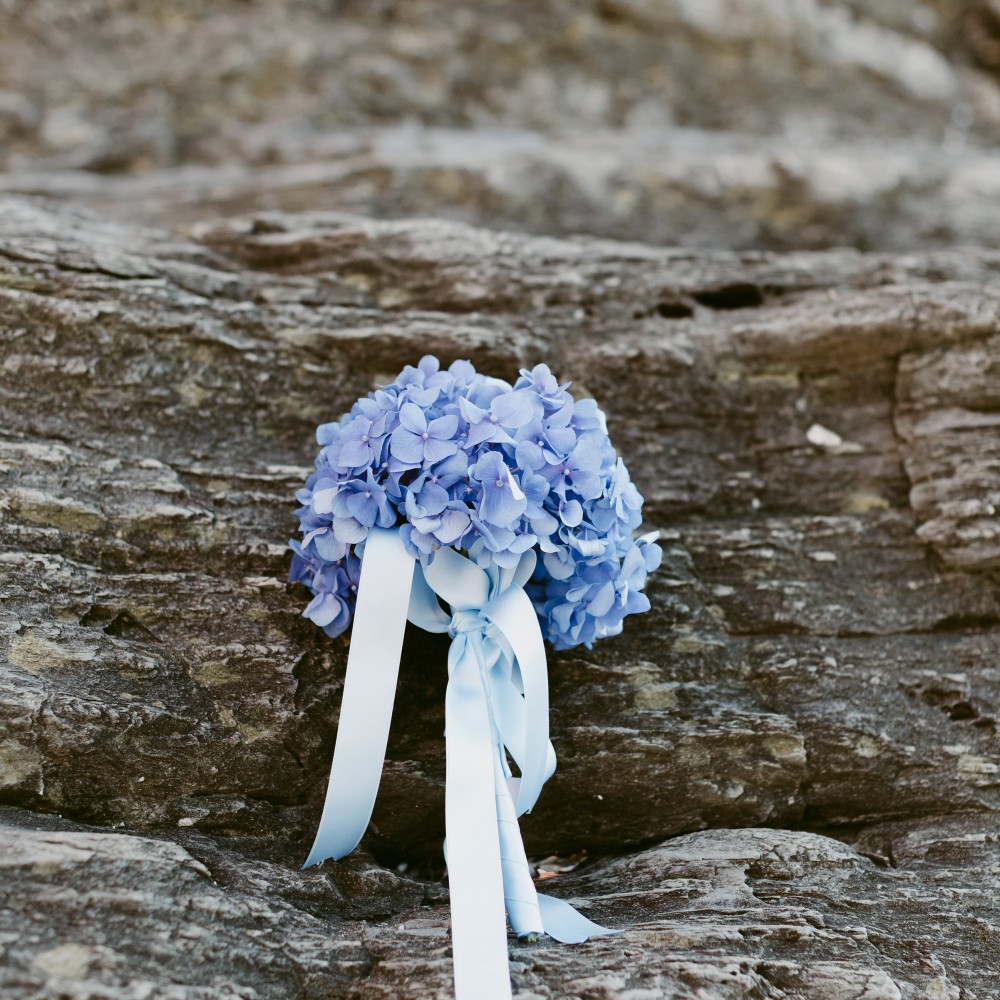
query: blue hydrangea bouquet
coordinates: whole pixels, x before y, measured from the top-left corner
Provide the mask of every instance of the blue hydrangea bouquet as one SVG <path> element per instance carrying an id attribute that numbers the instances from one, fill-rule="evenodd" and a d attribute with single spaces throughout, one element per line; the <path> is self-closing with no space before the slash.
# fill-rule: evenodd
<path id="1" fill-rule="evenodd" d="M 406 620 L 452 637 L 446 712 L 446 814 L 456 992 L 459 1000 L 508 998 L 506 918 L 519 936 L 544 932 L 568 942 L 607 932 L 561 901 L 535 892 L 518 830 L 517 816 L 529 810 L 556 764 L 548 734 L 548 693 L 543 637 L 560 650 L 620 633 L 625 616 L 650 608 L 642 587 L 661 559 L 655 533 L 635 538 L 643 502 L 608 437 L 605 416 L 593 399 L 575 400 L 544 363 L 522 372 L 514 384 L 478 373 L 469 361 L 456 361 L 443 371 L 437 358 L 428 356 L 358 402 L 338 421 L 319 426 L 317 467 L 297 495 L 302 538 L 292 541 L 291 579 L 305 584 L 315 596 L 303 613 L 333 637 L 354 621 L 337 742 L 323 815 L 307 865 L 343 856 L 357 845 L 371 816 L 384 755 Z"/>

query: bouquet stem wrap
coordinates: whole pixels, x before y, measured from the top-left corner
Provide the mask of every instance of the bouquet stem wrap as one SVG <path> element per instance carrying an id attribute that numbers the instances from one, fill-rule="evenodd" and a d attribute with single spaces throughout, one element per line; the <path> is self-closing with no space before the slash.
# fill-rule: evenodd
<path id="1" fill-rule="evenodd" d="M 548 695 L 545 651 L 536 612 L 523 588 L 535 567 L 535 552 L 526 551 L 514 569 L 481 568 L 452 548 L 441 548 L 426 566 L 408 554 L 397 529 L 374 528 L 365 542 L 337 741 L 321 820 L 306 866 L 346 856 L 360 840 L 371 817 L 384 760 L 406 619 L 429 631 L 450 634 L 446 704 L 446 855 L 450 888 L 455 985 L 457 1000 L 506 1000 L 511 997 L 505 912 L 517 936 L 543 932 L 562 942 L 580 942 L 594 935 L 615 933 L 588 920 L 563 901 L 535 892 L 516 818 L 531 809 L 557 761 L 548 734 Z M 507 755 L 519 766 L 521 778 L 512 778 Z M 438 598 L 451 607 L 448 615 Z"/>

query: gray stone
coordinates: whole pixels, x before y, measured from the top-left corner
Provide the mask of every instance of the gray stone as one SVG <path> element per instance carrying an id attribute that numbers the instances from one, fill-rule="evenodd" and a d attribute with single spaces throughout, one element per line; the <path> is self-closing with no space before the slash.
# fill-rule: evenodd
<path id="1" fill-rule="evenodd" d="M 164 224 L 271 209 L 331 209 L 391 217 L 423 215 L 558 235 L 578 233 L 693 247 L 816 248 L 843 245 L 897 251 L 996 241 L 1000 115 L 1000 19 L 991 0 L 880 0 L 661 2 L 642 0 L 576 0 L 542 8 L 528 0 L 482 3 L 332 3 L 327 0 L 272 0 L 251 15 L 235 0 L 206 5 L 160 0 L 133 6 L 110 0 L 11 2 L 0 15 L 0 190 L 63 197 L 130 221 L 142 218 Z"/>
<path id="2" fill-rule="evenodd" d="M 630 856 L 550 879 L 544 887 L 622 932 L 577 946 L 510 941 L 512 976 L 517 997 L 645 998 L 801 998 L 805 1000 L 988 998 L 998 995 L 997 973 L 987 957 L 996 947 L 997 824 L 986 817 L 966 816 L 895 828 L 873 828 L 857 846 L 877 852 L 867 857 L 844 843 L 810 833 L 762 829 L 711 830 L 680 837 Z M 363 925 L 343 917 L 330 865 L 307 874 L 247 857 L 240 845 L 226 842 L 178 844 L 131 835 L 83 830 L 64 823 L 37 830 L 31 817 L 8 810 L 0 830 L 3 893 L 0 920 L 6 955 L 0 974 L 1 995 L 39 998 L 142 997 L 196 998 L 441 997 L 451 996 L 448 912 L 439 899 L 421 899 L 419 884 L 372 868 L 362 873 L 368 891 L 392 883 L 380 921 Z"/>
<path id="3" fill-rule="evenodd" d="M 953 147 L 914 138 L 890 141 L 880 137 L 830 141 L 782 136 L 750 136 L 676 127 L 561 134 L 506 128 L 449 129 L 408 124 L 337 129 L 335 142 L 323 131 L 308 136 L 272 129 L 277 162 L 259 163 L 251 148 L 218 165 L 193 164 L 122 175 L 81 170 L 20 168 L 0 174 L 0 191 L 71 201 L 127 222 L 143 220 L 174 227 L 208 218 L 269 210 L 342 210 L 388 218 L 427 215 L 494 227 L 557 235 L 588 234 L 694 248 L 819 248 L 847 244 L 870 250 L 908 250 L 966 244 L 993 245 L 1000 218 L 997 202 L 1000 157 L 994 148 Z"/>
<path id="4" fill-rule="evenodd" d="M 308 594 L 286 584 L 294 495 L 315 457 L 314 428 L 428 350 L 508 377 L 541 359 L 601 403 L 664 544 L 664 565 L 648 584 L 652 610 L 594 648 L 548 655 L 557 772 L 522 828 L 540 886 L 623 933 L 574 947 L 509 940 L 514 993 L 525 1000 L 998 1000 L 1000 624 L 999 253 L 992 251 L 999 223 L 1000 5 L 996 0 L 773 0 L 419 3 L 237 2 L 0 0 L 0 1000 L 411 1000 L 452 996 L 447 877 L 443 863 L 445 638 L 408 630 L 379 804 L 361 848 L 340 862 L 302 871 L 333 751 L 348 639 L 330 640 L 300 615 Z"/>
<path id="5" fill-rule="evenodd" d="M 11 199 L 0 202 L 0 390 L 3 394 L 0 505 L 0 798 L 49 832 L 10 834 L 11 927 L 20 927 L 28 898 L 45 901 L 2 972 L 7 996 L 447 996 L 450 972 L 441 864 L 445 639 L 409 633 L 385 775 L 364 854 L 320 872 L 298 872 L 318 815 L 335 735 L 348 638 L 330 640 L 300 615 L 307 595 L 285 585 L 294 498 L 314 455 L 313 428 L 427 349 L 508 376 L 542 358 L 607 409 L 612 435 L 648 499 L 647 522 L 663 531 L 665 564 L 649 583 L 653 610 L 595 648 L 551 655 L 552 731 L 561 766 L 523 827 L 530 856 L 608 859 L 550 882 L 629 934 L 573 949 L 513 945 L 515 983 L 523 996 L 914 997 L 997 995 L 991 972 L 977 957 L 996 919 L 981 856 L 948 847 L 960 827 L 992 851 L 1000 759 L 996 744 L 1000 604 L 990 521 L 981 512 L 1000 487 L 988 431 L 1000 300 L 993 284 L 1000 256 L 981 249 L 916 254 L 691 252 L 620 243 L 501 234 L 442 222 L 373 222 L 336 214 L 266 214 L 198 227 L 186 238 Z M 149 942 L 175 941 L 144 951 L 126 945 L 135 925 Z M 949 858 L 940 871 L 912 852 Z M 192 982 L 194 958 L 211 971 Z"/>

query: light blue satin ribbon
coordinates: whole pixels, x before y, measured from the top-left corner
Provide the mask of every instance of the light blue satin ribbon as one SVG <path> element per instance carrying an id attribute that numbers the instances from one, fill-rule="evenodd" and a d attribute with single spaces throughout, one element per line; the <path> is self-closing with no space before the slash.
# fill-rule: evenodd
<path id="1" fill-rule="evenodd" d="M 508 1000 L 510 996 L 505 910 L 516 935 L 543 932 L 562 942 L 577 943 L 595 935 L 615 933 L 588 920 L 566 902 L 535 892 L 516 817 L 530 810 L 557 763 L 548 734 L 548 689 L 544 647 L 535 611 L 523 588 L 534 570 L 535 554 L 526 552 L 515 569 L 482 568 L 452 549 L 440 549 L 427 567 L 413 561 L 395 530 L 373 529 L 365 545 L 335 753 L 322 817 L 306 866 L 346 855 L 358 844 L 371 816 L 383 763 L 406 618 L 428 631 L 451 634 L 446 701 L 446 848 L 451 904 L 455 986 L 457 1000 Z M 507 762 L 508 751 L 522 774 L 514 779 Z M 442 608 L 439 598 L 450 606 L 451 615 Z"/>

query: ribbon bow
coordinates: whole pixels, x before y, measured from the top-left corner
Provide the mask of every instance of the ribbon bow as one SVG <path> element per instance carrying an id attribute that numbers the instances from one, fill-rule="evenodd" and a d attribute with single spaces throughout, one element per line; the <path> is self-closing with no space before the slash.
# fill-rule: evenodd
<path id="1" fill-rule="evenodd" d="M 481 568 L 451 548 L 439 549 L 429 565 L 418 564 L 406 551 L 397 530 L 373 529 L 366 540 L 335 751 L 322 817 L 306 866 L 345 856 L 359 843 L 371 817 L 383 765 L 406 619 L 427 630 L 450 634 L 446 704 L 446 849 L 451 905 L 455 987 L 457 1000 L 507 1000 L 511 997 L 505 912 L 517 936 L 543 932 L 562 942 L 580 942 L 593 935 L 615 933 L 588 920 L 564 901 L 535 892 L 516 818 L 531 809 L 557 762 L 548 734 L 548 694 L 545 652 L 535 610 L 523 588 L 535 568 L 535 553 L 526 551 L 515 569 Z M 507 753 L 519 767 L 520 778 L 512 777 Z"/>

